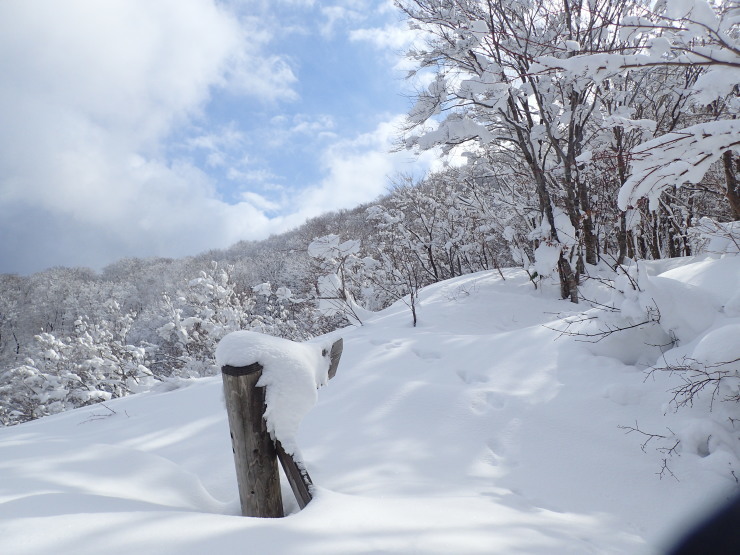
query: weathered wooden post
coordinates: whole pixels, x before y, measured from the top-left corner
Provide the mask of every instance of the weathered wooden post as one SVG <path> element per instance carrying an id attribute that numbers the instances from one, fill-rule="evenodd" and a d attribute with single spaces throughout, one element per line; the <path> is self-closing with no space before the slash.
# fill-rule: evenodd
<path id="1" fill-rule="evenodd" d="M 266 388 L 257 385 L 264 368 L 258 361 L 249 365 L 239 367 L 222 365 L 222 377 L 236 469 L 238 486 L 243 516 L 265 517 L 284 517 L 277 461 L 281 463 L 288 481 L 301 509 L 311 501 L 312 481 L 304 465 L 296 461 L 283 447 L 280 441 L 272 441 L 264 419 Z M 329 358 L 328 375 L 329 380 L 335 376 L 343 348 L 343 339 L 337 339 L 329 350 L 325 350 L 320 354 Z"/>
<path id="2" fill-rule="evenodd" d="M 263 417 L 265 401 L 265 389 L 256 385 L 262 373 L 262 366 L 257 363 L 244 367 L 222 366 L 222 373 L 225 400 L 231 434 L 241 506 L 242 516 L 267 517 L 284 517 L 275 446 L 267 431 Z"/>
<path id="3" fill-rule="evenodd" d="M 330 364 L 328 372 L 328 378 L 332 380 L 336 374 L 343 349 L 343 340 L 344 339 L 340 338 L 334 342 L 331 347 L 328 354 L 330 359 Z"/>

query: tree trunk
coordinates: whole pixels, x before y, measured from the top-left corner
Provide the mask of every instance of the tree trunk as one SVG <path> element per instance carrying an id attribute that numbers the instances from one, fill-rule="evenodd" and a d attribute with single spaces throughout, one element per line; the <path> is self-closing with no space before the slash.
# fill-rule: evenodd
<path id="1" fill-rule="evenodd" d="M 583 239 L 585 250 L 585 257 L 586 263 L 593 265 L 597 265 L 597 241 L 594 232 L 593 221 L 589 210 L 587 211 L 583 217 L 582 222 L 582 227 Z"/>
<path id="2" fill-rule="evenodd" d="M 578 303 L 578 290 L 576 277 L 566 255 L 561 252 L 558 265 L 561 289 L 561 295 L 563 299 L 570 298 L 572 302 Z M 551 237 L 553 241 L 560 243 L 554 218 L 554 215 L 549 194 L 544 183 L 544 176 L 540 176 L 543 184 L 541 189 L 544 195 L 544 203 L 545 215 L 551 227 Z"/>
<path id="3" fill-rule="evenodd" d="M 723 163 L 726 180 L 726 196 L 729 202 L 735 221 L 740 220 L 740 184 L 738 178 L 738 174 L 740 171 L 740 157 L 736 160 L 732 151 L 728 150 L 723 155 Z"/>
<path id="4" fill-rule="evenodd" d="M 622 265 L 627 255 L 628 243 L 628 235 L 626 225 L 626 211 L 622 211 L 620 214 L 620 218 L 619 229 L 617 234 L 617 238 L 619 251 L 617 261 L 617 265 Z"/>
<path id="5" fill-rule="evenodd" d="M 656 211 L 652 213 L 652 223 L 650 247 L 651 255 L 654 260 L 658 260 L 661 259 L 660 245 L 659 230 L 660 224 L 658 212 Z"/>
<path id="6" fill-rule="evenodd" d="M 634 252 L 627 251 L 633 251 L 626 225 L 626 211 L 622 211 L 620 214 L 619 229 L 617 233 L 617 238 L 619 250 L 617 261 L 617 265 L 622 265 L 626 257 L 634 258 Z M 627 170 L 626 163 L 624 156 L 623 137 L 623 131 L 621 127 L 614 127 L 614 134 L 616 142 L 617 156 L 617 168 L 620 188 L 625 183 Z"/>
<path id="7" fill-rule="evenodd" d="M 539 164 L 533 152 L 528 149 L 528 142 L 521 128 L 515 128 L 519 147 L 533 174 L 541 210 L 551 228 L 551 237 L 553 241 L 560 243 L 554 219 L 553 207 L 543 168 Z M 561 253 L 560 260 L 558 266 L 562 298 L 570 297 L 572 301 L 577 303 L 578 295 L 575 277 L 571 266 Z M 515 103 L 511 94 L 508 101 L 513 115 L 517 113 Z"/>
<path id="8" fill-rule="evenodd" d="M 578 177 L 575 184 L 577 188 L 581 214 L 579 223 L 582 235 L 583 244 L 585 249 L 585 259 L 586 263 L 593 265 L 597 264 L 598 256 L 597 257 L 598 242 L 594 231 L 594 227 L 591 204 L 587 185 Z"/>
<path id="9" fill-rule="evenodd" d="M 563 299 L 570 297 L 571 302 L 577 304 L 578 302 L 578 288 L 575 275 L 567 258 L 566 254 L 561 252 L 558 264 L 561 286 L 561 295 Z"/>

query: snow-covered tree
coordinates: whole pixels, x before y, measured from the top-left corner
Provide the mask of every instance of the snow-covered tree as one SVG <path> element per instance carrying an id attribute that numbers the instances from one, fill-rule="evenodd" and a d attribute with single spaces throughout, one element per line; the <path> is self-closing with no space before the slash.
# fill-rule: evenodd
<path id="1" fill-rule="evenodd" d="M 667 189 L 701 182 L 710 167 L 721 160 L 726 176 L 726 197 L 736 220 L 740 218 L 740 191 L 738 184 L 737 154 L 740 150 L 740 127 L 736 119 L 740 102 L 738 87 L 740 80 L 740 30 L 737 22 L 740 9 L 735 2 L 709 2 L 705 0 L 656 1 L 652 7 L 638 6 L 622 18 L 621 34 L 631 44 L 618 54 L 607 50 L 579 55 L 565 59 L 550 57 L 539 57 L 535 70 L 558 69 L 560 75 L 581 76 L 598 83 L 628 70 L 677 68 L 681 70 L 701 70 L 698 77 L 687 84 L 691 103 L 707 112 L 709 118 L 696 124 L 669 131 L 643 143 L 631 151 L 631 173 L 621 187 L 618 201 L 620 209 L 624 210 L 637 205 L 639 199 L 648 197 L 651 211 L 658 208 L 661 193 Z"/>
<path id="2" fill-rule="evenodd" d="M 213 262 L 208 269 L 201 270 L 198 276 L 187 281 L 186 286 L 178 290 L 176 296 L 164 295 L 160 304 L 163 322 L 157 329 L 160 340 L 156 357 L 158 370 L 169 368 L 168 374 L 195 376 L 208 374 L 212 371 L 215 346 L 222 337 L 233 331 L 250 328 L 250 319 L 255 302 L 251 292 L 237 293 L 229 272 L 234 268 Z"/>
<path id="3" fill-rule="evenodd" d="M 65 338 L 46 331 L 36 335 L 34 344 L 26 349 L 29 354 L 19 365 L 15 365 L 0 374 L 0 419 L 5 425 L 16 423 L 148 389 L 155 379 L 147 366 L 146 349 L 126 343 L 126 336 L 133 320 L 133 314 L 122 312 L 114 299 L 103 304 L 108 318 L 95 323 L 85 316 L 75 319 L 73 332 Z"/>
<path id="4" fill-rule="evenodd" d="M 597 247 L 593 218 L 590 183 L 580 175 L 592 118 L 598 105 L 594 81 L 572 73 L 553 75 L 536 73 L 531 66 L 540 57 L 554 56 L 567 58 L 583 52 L 620 49 L 623 43 L 611 22 L 619 20 L 632 3 L 605 0 L 596 2 L 507 0 L 407 0 L 396 2 L 427 41 L 425 46 L 412 49 L 408 54 L 421 70 L 432 69 L 434 77 L 409 114 L 409 130 L 420 130 L 411 134 L 406 144 L 423 148 L 442 145 L 448 148 L 465 143 L 475 143 L 478 148 L 515 152 L 526 164 L 537 193 L 542 221 L 540 240 L 560 251 L 558 266 L 563 296 L 577 302 L 577 270 L 573 265 L 582 255 L 589 264 L 597 263 Z M 555 217 L 557 207 L 571 220 L 567 230 L 559 228 Z M 561 236 L 570 229 L 576 230 L 575 242 Z"/>
<path id="5" fill-rule="evenodd" d="M 339 235 L 332 234 L 314 239 L 308 246 L 308 255 L 319 261 L 322 271 L 315 284 L 318 311 L 322 316 L 344 315 L 352 324 L 361 325 L 366 310 L 357 302 L 351 286 L 351 273 L 358 260 L 356 256 L 360 250 L 360 241 L 354 240 L 341 241 Z"/>

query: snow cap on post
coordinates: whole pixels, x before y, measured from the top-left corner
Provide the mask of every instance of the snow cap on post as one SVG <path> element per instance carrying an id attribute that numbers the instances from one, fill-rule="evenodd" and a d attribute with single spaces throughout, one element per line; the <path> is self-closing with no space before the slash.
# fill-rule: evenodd
<path id="1" fill-rule="evenodd" d="M 263 371 L 257 386 L 266 388 L 264 417 L 268 431 L 273 439 L 280 441 L 287 453 L 292 454 L 297 452 L 295 437 L 302 419 L 314 405 L 317 399 L 317 388 L 327 383 L 330 364 L 330 349 L 318 343 L 299 343 L 254 332 L 242 330 L 228 334 L 219 343 L 216 349 L 216 360 L 219 367 L 245 367 L 256 364 L 262 365 Z"/>

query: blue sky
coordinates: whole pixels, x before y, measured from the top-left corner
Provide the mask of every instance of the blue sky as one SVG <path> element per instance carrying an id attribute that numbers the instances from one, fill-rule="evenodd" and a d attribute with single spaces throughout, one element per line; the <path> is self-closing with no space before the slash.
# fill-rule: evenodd
<path id="1" fill-rule="evenodd" d="M 412 38 L 390 0 L 313 1 L 309 0 L 105 0 L 34 0 L 6 0 L 0 3 L 0 125 L 0 272 L 31 273 L 54 265 L 101 267 L 124 256 L 184 256 L 287 230 L 320 213 L 372 200 L 387 190 L 388 177 L 400 172 L 422 172 L 433 163 L 433 156 L 389 152 L 409 104 L 402 52 Z"/>

